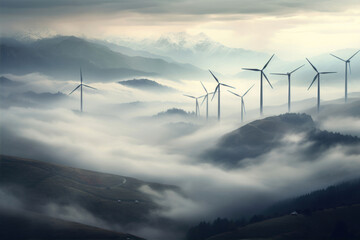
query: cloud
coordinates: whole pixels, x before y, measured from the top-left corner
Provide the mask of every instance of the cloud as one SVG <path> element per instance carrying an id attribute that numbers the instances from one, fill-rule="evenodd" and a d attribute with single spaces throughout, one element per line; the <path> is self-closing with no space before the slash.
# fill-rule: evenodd
<path id="1" fill-rule="evenodd" d="M 113 85 L 101 84 L 101 88 L 108 89 L 100 94 L 86 95 L 87 111 L 83 114 L 68 109 L 74 108 L 73 103 L 68 103 L 63 106 L 49 109 L 14 107 L 3 109 L 0 120 L 1 140 L 1 153 L 63 164 L 76 167 L 134 177 L 144 180 L 168 184 L 178 185 L 182 190 L 182 194 L 169 191 L 159 193 L 144 185 L 140 190 L 151 195 L 156 203 L 161 205 L 163 209 L 153 212 L 153 217 L 166 217 L 172 222 L 193 223 L 218 217 L 238 217 L 250 215 L 278 200 L 306 193 L 326 186 L 357 177 L 360 169 L 358 146 L 336 145 L 310 158 L 305 154 L 306 146 L 298 143 L 305 137 L 301 134 L 292 134 L 284 136 L 282 143 L 267 153 L 255 158 L 248 158 L 242 168 L 226 170 L 211 164 L 202 162 L 198 157 L 200 153 L 215 145 L 222 135 L 239 127 L 238 121 L 225 119 L 220 125 L 210 124 L 185 135 L 181 133 L 169 136 L 163 121 L 150 121 L 146 118 L 137 118 L 151 112 L 156 112 L 158 106 L 146 105 L 148 113 L 140 109 L 134 111 L 132 117 L 124 116 L 128 111 L 112 111 L 105 107 L 108 103 L 120 101 L 121 97 L 110 91 Z M 49 205 L 47 208 L 49 213 L 73 219 L 83 219 L 96 223 L 95 215 L 93 219 L 75 205 L 70 207 Z M 133 231 L 159 237 L 161 227 L 155 224 L 155 226 L 139 226 Z M 351 131 L 352 122 L 358 122 L 358 117 L 348 120 L 348 131 Z M 201 125 L 205 122 L 188 119 L 190 123 Z M 147 95 L 147 100 L 151 101 L 158 96 Z M 332 122 L 324 126 L 333 126 L 337 120 L 328 120 Z M 162 141 L 153 141 L 165 135 Z M 124 98 L 132 97 L 131 91 Z M 75 102 L 77 108 L 78 98 Z M 40 80 L 39 85 L 44 84 Z"/>

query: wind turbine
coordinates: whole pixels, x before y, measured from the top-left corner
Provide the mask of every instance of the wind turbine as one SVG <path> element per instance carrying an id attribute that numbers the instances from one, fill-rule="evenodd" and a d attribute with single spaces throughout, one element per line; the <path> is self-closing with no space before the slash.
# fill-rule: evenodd
<path id="1" fill-rule="evenodd" d="M 347 80 L 348 77 L 347 71 L 349 66 L 350 73 L 351 75 L 351 68 L 350 61 L 360 50 L 359 50 L 354 54 L 349 58 L 350 59 L 345 60 L 339 57 L 332 54 L 329 54 L 332 56 L 344 62 L 345 62 L 345 102 L 347 102 Z"/>
<path id="2" fill-rule="evenodd" d="M 189 95 L 184 94 L 184 96 L 195 99 L 196 101 L 196 116 L 200 115 L 200 111 L 198 101 L 198 99 L 202 98 L 204 96 L 196 97 Z"/>
<path id="3" fill-rule="evenodd" d="M 270 73 L 273 75 L 281 75 L 288 76 L 288 112 L 292 111 L 291 110 L 291 74 L 293 73 L 304 66 L 303 64 L 302 66 L 301 66 L 290 72 L 286 73 Z"/>
<path id="4" fill-rule="evenodd" d="M 245 104 L 243 99 L 244 97 L 250 90 L 254 85 L 253 85 L 242 95 L 240 95 L 229 90 L 228 91 L 236 96 L 241 98 L 241 122 L 243 122 L 243 116 L 245 112 Z"/>
<path id="5" fill-rule="evenodd" d="M 85 84 L 83 84 L 82 71 L 80 67 L 80 77 L 81 83 L 71 92 L 68 94 L 70 95 L 79 88 L 80 88 L 80 109 L 82 113 L 83 111 L 83 87 L 85 87 L 97 90 L 97 89 L 92 87 Z"/>
<path id="6" fill-rule="evenodd" d="M 263 75 L 272 89 L 273 87 L 267 77 L 264 72 L 265 69 L 268 65 L 274 56 L 274 53 L 262 69 L 246 68 L 242 68 L 243 70 L 254 71 L 260 72 L 260 114 L 262 117 L 263 113 Z"/>
<path id="7" fill-rule="evenodd" d="M 219 81 L 213 73 L 209 70 L 209 71 L 216 81 L 218 83 L 214 91 L 212 99 L 212 101 L 215 96 L 217 92 L 218 94 L 218 121 L 220 121 L 220 87 L 221 85 L 224 86 L 232 88 L 235 88 L 233 87 L 219 82 Z"/>
<path id="8" fill-rule="evenodd" d="M 310 64 L 316 72 L 316 74 L 312 82 L 308 88 L 308 90 L 310 89 L 313 84 L 316 80 L 317 78 L 318 82 L 317 97 L 317 111 L 319 114 L 320 108 L 320 78 L 321 74 L 326 74 L 337 73 L 335 72 L 319 72 L 311 62 L 306 58 L 306 59 Z"/>
<path id="9" fill-rule="evenodd" d="M 204 89 L 206 93 L 207 94 L 202 97 L 204 97 L 202 102 L 201 105 L 203 104 L 206 99 L 206 118 L 208 121 L 208 98 L 209 94 L 212 94 L 215 92 L 209 93 L 208 92 L 207 90 L 201 81 L 200 82 Z"/>

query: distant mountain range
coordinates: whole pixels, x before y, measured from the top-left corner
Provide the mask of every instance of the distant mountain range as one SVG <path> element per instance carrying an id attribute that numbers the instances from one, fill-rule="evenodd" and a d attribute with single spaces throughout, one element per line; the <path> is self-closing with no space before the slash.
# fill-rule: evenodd
<path id="1" fill-rule="evenodd" d="M 183 63 L 189 63 L 204 69 L 211 69 L 226 74 L 234 74 L 240 70 L 242 65 L 251 64 L 255 64 L 259 59 L 267 57 L 271 55 L 265 53 L 248 50 L 240 48 L 231 48 L 212 40 L 204 34 L 190 35 L 183 32 L 173 33 L 164 35 L 159 38 L 154 40 L 146 39 L 140 41 L 133 39 L 121 38 L 123 39 L 110 39 L 119 45 L 128 47 L 140 51 L 144 51 L 164 56 Z"/>
<path id="2" fill-rule="evenodd" d="M 132 79 L 134 80 L 129 80 L 119 81 L 118 83 L 125 86 L 138 89 L 147 91 L 152 92 L 173 92 L 177 91 L 173 88 L 160 84 L 157 82 L 152 80 L 146 79 Z"/>
<path id="3" fill-rule="evenodd" d="M 316 157 L 314 153 L 318 154 L 332 146 L 339 144 L 356 144 L 360 143 L 360 138 L 357 137 L 324 131 L 317 129 L 312 119 L 309 115 L 303 114 L 288 113 L 282 115 L 269 117 L 264 119 L 253 121 L 238 129 L 229 133 L 222 137 L 214 148 L 209 150 L 203 154 L 204 161 L 209 161 L 213 163 L 227 167 L 241 167 L 241 160 L 248 158 L 255 158 L 272 150 L 277 147 L 281 146 L 283 138 L 288 134 L 303 134 L 304 136 L 298 144 L 303 146 L 303 143 L 312 143 L 304 153 L 309 155 L 306 159 L 312 159 Z"/>
<path id="4" fill-rule="evenodd" d="M 262 68 L 268 60 L 272 53 L 268 53 L 240 48 L 232 48 L 215 41 L 203 33 L 195 35 L 192 35 L 182 32 L 172 33 L 163 35 L 157 39 L 144 39 L 140 40 L 127 38 L 108 39 L 117 44 L 140 52 L 144 51 L 148 54 L 155 54 L 165 59 L 169 58 L 179 62 L 188 63 L 204 69 L 210 69 L 232 78 L 258 78 L 258 74 L 241 70 L 245 67 L 254 68 Z M 294 85 L 309 85 L 314 75 L 314 71 L 307 62 L 305 58 L 301 60 L 291 61 L 285 61 L 279 58 L 275 51 L 275 56 L 266 71 L 267 73 L 278 72 L 289 72 L 304 64 L 307 65 L 294 75 Z M 328 54 L 322 54 L 317 56 L 307 56 L 317 67 L 321 71 L 335 71 L 339 73 L 326 76 L 326 82 L 330 81 L 332 85 L 344 79 L 344 64 Z M 360 72 L 354 66 L 360 66 L 360 54 L 352 59 L 353 72 L 350 78 L 355 79 L 360 79 Z M 359 49 L 342 49 L 329 52 L 347 59 Z M 286 84 L 286 80 L 281 76 L 271 76 L 269 73 L 268 76 L 272 82 L 279 82 L 279 84 Z"/>
<path id="5" fill-rule="evenodd" d="M 128 78 L 142 76 L 148 77 L 153 76 L 164 77 L 171 80 L 176 80 L 182 78 L 190 78 L 206 76 L 206 72 L 189 64 L 183 64 L 172 62 L 168 62 L 162 59 L 150 58 L 138 56 L 130 56 L 114 51 L 103 45 L 72 36 L 58 36 L 60 37 L 48 38 L 24 43 L 11 39 L 0 39 L 0 56 L 1 62 L 0 69 L 0 73 L 24 74 L 34 72 L 38 72 L 55 77 L 75 80 L 79 78 L 79 68 L 82 67 L 83 71 L 83 75 L 87 82 L 98 81 L 110 81 L 116 79 Z"/>
<path id="6" fill-rule="evenodd" d="M 0 73 L 23 74 L 33 72 L 39 72 L 54 77 L 74 80 L 78 79 L 80 65 L 84 70 L 84 77 L 89 81 L 108 81 L 132 78 L 144 77 L 148 78 L 161 77 L 172 80 L 201 79 L 211 79 L 209 73 L 202 69 L 210 69 L 222 76 L 230 78 L 244 78 L 257 79 L 258 75 L 252 72 L 242 70 L 243 67 L 262 68 L 270 56 L 268 53 L 253 51 L 240 48 L 232 48 L 212 40 L 204 34 L 194 35 L 194 36 L 183 33 L 174 33 L 161 36 L 155 40 L 147 39 L 139 40 L 122 38 L 102 40 L 94 39 L 86 39 L 70 36 L 60 36 L 32 41 L 22 42 L 15 39 L 5 38 L 0 39 L 0 58 L 2 63 L 0 67 Z M 271 82 L 275 85 L 285 85 L 287 80 L 280 76 L 273 76 L 268 73 L 274 72 L 288 72 L 305 63 L 305 67 L 294 75 L 293 85 L 309 85 L 315 73 L 305 59 L 296 61 L 284 61 L 276 56 L 266 70 Z M 343 84 L 344 74 L 344 64 L 328 54 L 324 54 L 317 56 L 309 56 L 310 59 L 320 71 L 336 71 L 337 73 L 326 76 L 326 84 Z M 360 73 L 355 66 L 360 66 L 360 55 L 352 59 L 353 72 L 349 75 L 349 79 L 360 79 Z M 349 58 L 357 49 L 345 49 L 331 52 L 343 58 Z M 356 83 L 349 81 L 349 87 Z"/>

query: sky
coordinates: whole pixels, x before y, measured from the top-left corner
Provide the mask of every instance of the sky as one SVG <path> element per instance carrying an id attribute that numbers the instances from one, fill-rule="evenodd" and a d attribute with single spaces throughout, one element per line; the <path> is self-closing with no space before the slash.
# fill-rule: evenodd
<path id="1" fill-rule="evenodd" d="M 194 35 L 204 33 L 212 39 L 230 47 L 242 48 L 263 51 L 270 53 L 275 52 L 285 59 L 302 58 L 306 55 L 323 53 L 346 48 L 357 48 L 360 41 L 360 2 L 356 0 L 346 0 L 342 1 L 330 0 L 311 1 L 307 0 L 296 1 L 290 0 L 260 0 L 256 1 L 246 0 L 200 0 L 196 1 L 182 0 L 178 1 L 160 0 L 124 0 L 120 1 L 108 0 L 101 1 L 91 0 L 60 0 L 56 1 L 40 0 L 0 0 L 0 20 L 1 34 L 27 34 L 37 37 L 56 35 L 73 35 L 94 38 L 104 39 L 120 37 L 127 37 L 139 39 L 148 38 L 158 38 L 162 35 L 172 32 L 184 32 Z"/>

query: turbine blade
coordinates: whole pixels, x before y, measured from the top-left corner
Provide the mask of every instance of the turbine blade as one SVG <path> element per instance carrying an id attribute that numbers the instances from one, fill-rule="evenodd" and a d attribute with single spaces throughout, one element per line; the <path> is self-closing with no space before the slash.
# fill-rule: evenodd
<path id="1" fill-rule="evenodd" d="M 182 94 L 185 96 L 191 98 L 196 99 L 196 97 L 190 95 Z"/>
<path id="2" fill-rule="evenodd" d="M 256 71 L 262 71 L 260 69 L 248 68 L 242 68 L 243 70 Z"/>
<path id="3" fill-rule="evenodd" d="M 213 73 L 209 70 L 209 71 L 216 81 L 219 83 L 218 79 L 217 79 Z"/>
<path id="4" fill-rule="evenodd" d="M 81 86 L 81 84 L 79 85 L 72 91 L 67 95 L 70 95 L 75 91 Z"/>
<path id="5" fill-rule="evenodd" d="M 290 74 L 291 74 L 296 71 L 303 67 L 304 65 L 305 67 L 305 64 L 301 66 L 290 72 Z"/>
<path id="6" fill-rule="evenodd" d="M 347 62 L 345 60 L 333 54 L 329 54 L 332 56 L 342 61 Z"/>
<path id="7" fill-rule="evenodd" d="M 241 96 L 229 90 L 227 91 L 235 95 L 236 96 L 241 97 Z"/>
<path id="8" fill-rule="evenodd" d="M 266 68 L 274 56 L 276 54 L 273 54 L 266 64 L 264 66 L 262 69 L 263 70 Z"/>
<path id="9" fill-rule="evenodd" d="M 203 105 L 204 101 L 208 98 L 208 94 L 206 96 L 205 94 L 205 98 L 204 96 L 202 103 L 201 101 L 201 107 Z"/>
<path id="10" fill-rule="evenodd" d="M 348 59 L 348 61 L 352 59 L 356 54 L 357 56 L 357 53 L 359 53 L 360 50 L 358 50 L 358 51 Z"/>
<path id="11" fill-rule="evenodd" d="M 201 81 L 200 81 L 202 86 L 204 89 L 206 93 L 208 93 L 207 89 L 205 87 Z"/>
<path id="12" fill-rule="evenodd" d="M 338 72 L 320 72 L 320 74 L 329 74 L 336 73 Z"/>
<path id="13" fill-rule="evenodd" d="M 269 73 L 272 75 L 288 75 L 285 73 Z"/>
<path id="14" fill-rule="evenodd" d="M 218 90 L 220 84 L 218 84 L 214 91 L 213 96 L 211 100 L 211 102 L 214 98 Z"/>
<path id="15" fill-rule="evenodd" d="M 221 83 L 219 84 L 221 85 L 235 89 L 235 87 Z"/>
<path id="16" fill-rule="evenodd" d="M 273 88 L 273 87 L 265 74 L 262 72 L 263 75 L 267 81 L 271 88 Z"/>
<path id="17" fill-rule="evenodd" d="M 243 95 L 242 97 L 244 97 L 252 88 L 255 84 L 253 84 Z"/>
<path id="18" fill-rule="evenodd" d="M 82 70 L 80 66 L 80 71 L 81 83 L 81 85 L 83 81 L 82 74 Z"/>
<path id="19" fill-rule="evenodd" d="M 306 59 L 317 73 L 318 73 L 318 71 L 315 67 L 309 60 L 309 59 L 306 58 Z"/>
<path id="20" fill-rule="evenodd" d="M 83 84 L 83 86 L 96 90 L 98 90 L 96 88 L 89 86 L 90 85 Z"/>
<path id="21" fill-rule="evenodd" d="M 313 84 L 316 80 L 317 76 L 318 78 L 319 73 L 317 74 L 316 74 L 311 84 L 310 85 L 307 90 L 309 90 Z"/>

